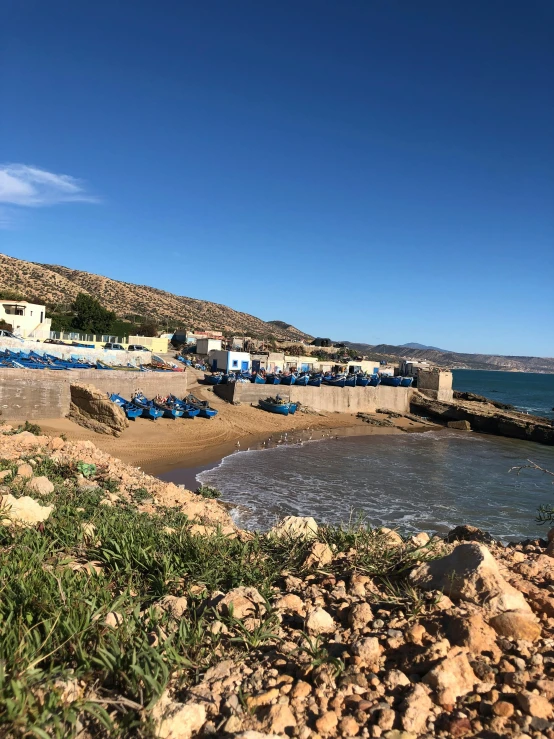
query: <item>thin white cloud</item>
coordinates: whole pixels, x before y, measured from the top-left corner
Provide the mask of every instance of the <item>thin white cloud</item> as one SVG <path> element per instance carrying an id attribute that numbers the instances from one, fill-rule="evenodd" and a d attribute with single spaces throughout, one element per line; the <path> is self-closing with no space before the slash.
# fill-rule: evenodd
<path id="1" fill-rule="evenodd" d="M 82 181 L 68 175 L 52 173 L 33 166 L 21 164 L 6 164 L 0 166 L 0 202 L 11 206 L 30 207 L 42 207 L 71 202 L 98 202 L 98 199 L 87 192 Z"/>

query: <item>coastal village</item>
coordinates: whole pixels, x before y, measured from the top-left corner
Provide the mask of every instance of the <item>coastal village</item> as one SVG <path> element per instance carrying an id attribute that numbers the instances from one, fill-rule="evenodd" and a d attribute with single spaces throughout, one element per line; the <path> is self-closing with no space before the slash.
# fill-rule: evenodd
<path id="1" fill-rule="evenodd" d="M 310 517 L 288 516 L 263 533 L 238 528 L 231 501 L 223 503 L 209 486 L 191 490 L 154 476 L 176 465 L 200 466 L 242 448 L 265 448 L 333 436 L 420 433 L 447 425 L 460 435 L 472 430 L 554 444 L 552 422 L 528 416 L 500 403 L 453 391 L 451 372 L 408 357 L 390 364 L 320 338 L 306 343 L 226 336 L 213 330 L 122 336 L 52 331 L 45 305 L 25 300 L 0 300 L 0 494 L 1 498 L 0 555 L 3 595 L 0 605 L 0 735 L 10 737 L 131 737 L 169 739 L 281 739 L 481 737 L 554 738 L 554 528 L 535 539 L 505 545 L 465 522 L 444 536 L 424 531 L 410 536 L 362 521 L 333 527 Z"/>

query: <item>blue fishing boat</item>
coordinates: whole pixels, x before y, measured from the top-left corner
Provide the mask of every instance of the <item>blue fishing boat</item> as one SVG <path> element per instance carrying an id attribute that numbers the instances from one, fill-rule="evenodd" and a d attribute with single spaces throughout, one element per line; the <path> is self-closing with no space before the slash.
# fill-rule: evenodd
<path id="1" fill-rule="evenodd" d="M 412 385 L 413 381 L 413 377 L 403 377 L 402 376 L 400 385 L 403 387 L 409 387 Z"/>
<path id="2" fill-rule="evenodd" d="M 110 400 L 123 409 L 128 419 L 135 419 L 143 414 L 143 410 L 131 402 L 116 394 L 110 394 Z"/>
<path id="3" fill-rule="evenodd" d="M 402 377 L 395 376 L 381 375 L 381 384 L 387 386 L 391 386 L 396 387 L 400 386 Z"/>
<path id="4" fill-rule="evenodd" d="M 284 385 L 290 385 L 295 384 L 296 380 L 296 375 L 292 373 L 291 374 L 285 375 L 281 375 L 281 384 Z"/>
<path id="5" fill-rule="evenodd" d="M 275 398 L 269 397 L 264 400 L 260 399 L 259 402 L 259 406 L 265 410 L 277 414 L 288 416 L 290 411 L 290 403 L 280 398 L 280 396 L 276 396 Z M 293 413 L 296 411 L 296 404 L 295 407 Z"/>
<path id="6" fill-rule="evenodd" d="M 266 377 L 266 384 L 268 384 L 277 385 L 281 383 L 281 376 L 276 374 L 267 374 Z"/>
<path id="7" fill-rule="evenodd" d="M 322 380 L 321 376 L 314 376 L 310 378 L 309 379 L 307 385 L 310 386 L 315 387 L 319 387 L 321 386 Z"/>
<path id="8" fill-rule="evenodd" d="M 355 387 L 356 385 L 356 374 L 352 374 L 345 377 L 345 386 L 348 387 Z"/>
<path id="9" fill-rule="evenodd" d="M 152 401 L 155 407 L 163 411 L 164 417 L 171 418 L 174 420 L 183 416 L 184 412 L 183 408 L 169 397 L 165 398 L 161 398 L 160 396 L 156 396 Z"/>
<path id="10" fill-rule="evenodd" d="M 219 384 L 222 382 L 223 377 L 222 373 L 216 373 L 214 374 L 204 374 L 204 381 L 208 384 L 214 385 Z"/>
<path id="11" fill-rule="evenodd" d="M 197 398 L 194 395 L 190 394 L 182 401 L 190 414 L 192 410 L 197 412 L 192 415 L 187 416 L 193 418 L 196 414 L 202 417 L 210 419 L 216 416 L 218 412 L 217 410 L 211 408 L 208 401 Z"/>
<path id="12" fill-rule="evenodd" d="M 289 405 L 289 414 L 292 415 L 296 412 L 297 408 L 297 403 L 292 403 L 292 401 Z"/>
<path id="13" fill-rule="evenodd" d="M 196 407 L 189 403 L 188 400 L 182 400 L 173 395 L 170 395 L 168 400 L 182 411 L 182 418 L 194 418 L 200 414 L 200 410 Z M 189 397 L 193 397 L 192 395 Z"/>
<path id="14" fill-rule="evenodd" d="M 379 385 L 381 379 L 379 375 L 377 374 L 372 374 L 369 379 L 369 386 L 374 387 Z"/>
<path id="15" fill-rule="evenodd" d="M 357 375 L 356 376 L 356 386 L 366 387 L 369 383 L 370 382 L 370 378 L 364 376 L 364 375 L 359 374 Z"/>
<path id="16" fill-rule="evenodd" d="M 323 383 L 327 385 L 338 387 L 345 387 L 346 379 L 345 377 L 332 377 L 326 376 L 328 377 L 323 377 Z"/>
<path id="17" fill-rule="evenodd" d="M 251 382 L 255 384 L 266 384 L 266 379 L 262 375 L 256 374 L 252 376 Z"/>
<path id="18" fill-rule="evenodd" d="M 304 374 L 296 377 L 295 384 L 299 386 L 307 386 L 309 382 L 309 375 Z"/>
<path id="19" fill-rule="evenodd" d="M 142 409 L 142 416 L 150 418 L 153 420 L 160 418 L 164 414 L 163 410 L 156 408 L 152 401 L 148 400 L 142 393 L 137 393 L 132 396 L 131 402 L 136 406 Z"/>

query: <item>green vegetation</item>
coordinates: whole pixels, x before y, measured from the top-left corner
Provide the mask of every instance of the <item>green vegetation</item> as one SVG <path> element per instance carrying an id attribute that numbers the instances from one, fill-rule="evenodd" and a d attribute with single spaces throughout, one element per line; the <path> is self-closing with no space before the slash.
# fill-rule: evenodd
<path id="1" fill-rule="evenodd" d="M 0 644 L 0 735 L 14 737 L 72 737 L 81 729 L 96 737 L 154 737 L 154 730 L 148 711 L 169 683 L 178 690 L 200 681 L 205 670 L 225 657 L 237 658 L 278 643 L 279 622 L 269 603 L 285 574 L 308 574 L 304 564 L 312 542 L 258 535 L 230 538 L 217 531 L 211 536 L 193 535 L 191 524 L 180 509 L 157 506 L 151 516 L 135 506 L 149 497 L 144 487 L 125 491 L 128 497 L 111 506 L 100 503 L 121 486 L 81 463 L 61 464 L 35 454 L 35 475 L 46 475 L 54 484 L 54 493 L 41 497 L 41 504 L 55 505 L 49 520 L 29 529 L 0 526 Z M 327 571 L 359 570 L 395 583 L 407 566 L 426 557 L 389 544 L 383 535 L 359 524 L 348 528 L 324 527 L 320 536 L 338 555 Z M 210 594 L 242 586 L 255 586 L 266 600 L 266 612 L 252 631 L 231 614 L 225 617 L 217 614 Z M 316 666 L 328 661 L 338 673 L 344 668 L 340 660 L 331 657 L 318 641 L 304 637 L 300 648 Z M 175 620 L 159 603 L 165 595 L 188 596 L 187 615 Z M 78 473 L 94 476 L 99 488 L 83 490 L 76 483 Z M 25 494 L 25 483 L 11 482 L 11 493 L 17 496 Z M 215 620 L 222 620 L 226 628 L 222 633 L 210 628 Z M 16 463 L 3 460 L 0 469 L 16 470 Z M 117 622 L 117 628 L 105 621 L 108 614 Z M 403 602 L 407 596 L 400 592 L 395 597 Z"/>
<path id="2" fill-rule="evenodd" d="M 106 310 L 99 301 L 84 293 L 80 293 L 73 303 L 72 308 L 75 312 L 73 323 L 75 329 L 88 333 L 96 334 L 109 333 L 115 320 L 116 316 L 114 312 Z"/>
<path id="3" fill-rule="evenodd" d="M 205 498 L 216 499 L 221 497 L 221 492 L 216 488 L 211 486 L 205 485 L 201 485 L 196 489 L 195 493 Z"/>
<path id="4" fill-rule="evenodd" d="M 26 431 L 35 435 L 41 435 L 42 431 L 41 427 L 37 424 L 32 423 L 26 420 L 23 424 L 21 424 L 10 432 L 3 432 L 9 435 L 13 435 L 21 433 Z"/>

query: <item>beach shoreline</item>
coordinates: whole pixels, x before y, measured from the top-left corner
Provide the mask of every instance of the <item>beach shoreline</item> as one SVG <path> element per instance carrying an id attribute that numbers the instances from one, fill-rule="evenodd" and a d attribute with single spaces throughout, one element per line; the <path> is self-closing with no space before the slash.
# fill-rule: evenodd
<path id="1" fill-rule="evenodd" d="M 133 420 L 120 437 L 99 434 L 78 425 L 66 418 L 45 419 L 39 423 L 44 433 L 56 436 L 63 434 L 70 441 L 91 441 L 101 450 L 152 475 L 167 479 L 167 474 L 176 471 L 208 469 L 239 449 L 262 448 L 271 440 L 282 443 L 346 435 L 365 436 L 422 431 L 442 427 L 420 424 L 404 417 L 390 418 L 391 426 L 368 425 L 351 413 L 299 413 L 288 417 L 271 414 L 252 406 L 234 406 L 214 397 L 209 401 L 219 412 L 215 419 L 173 420 L 161 418 L 154 422 L 143 419 Z M 376 420 L 387 422 L 389 414 L 374 414 Z"/>

